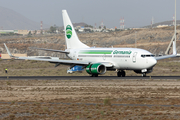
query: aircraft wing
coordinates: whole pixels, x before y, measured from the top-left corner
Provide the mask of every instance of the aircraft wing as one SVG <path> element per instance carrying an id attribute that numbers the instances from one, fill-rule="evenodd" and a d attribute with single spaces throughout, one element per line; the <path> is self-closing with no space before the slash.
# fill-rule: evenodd
<path id="1" fill-rule="evenodd" d="M 45 61 L 53 63 L 63 64 L 68 65 L 77 65 L 86 66 L 90 64 L 94 64 L 91 62 L 87 62 L 89 61 L 85 62 L 76 60 L 69 60 L 55 59 L 49 59 L 34 57 L 23 57 L 13 56 L 10 52 L 5 43 L 4 44 L 4 45 L 10 57 L 17 59 L 26 60 L 34 60 L 41 61 Z M 106 66 L 107 67 L 111 67 L 114 65 L 112 63 L 108 62 L 99 62 L 102 64 Z"/>
<path id="2" fill-rule="evenodd" d="M 45 59 L 37 58 L 23 57 L 15 57 L 16 59 L 27 60 L 33 60 L 42 61 L 46 61 L 52 63 L 56 63 L 68 65 L 75 65 L 86 66 L 90 64 L 94 64 L 91 62 L 86 62 L 75 60 L 67 60 L 57 59 L 59 60 L 55 59 Z M 98 62 L 104 65 L 106 67 L 111 67 L 114 65 L 112 63 L 108 62 Z"/>
<path id="3" fill-rule="evenodd" d="M 30 48 L 41 50 L 50 51 L 54 52 L 67 53 L 68 54 L 70 52 L 66 51 L 58 50 L 53 49 L 49 49 L 41 48 L 32 47 Z"/>
<path id="4" fill-rule="evenodd" d="M 155 57 L 156 60 L 160 60 L 170 58 L 179 57 L 176 50 L 176 43 L 177 42 L 173 41 L 173 54 L 172 55 L 168 55 Z"/>
<path id="5" fill-rule="evenodd" d="M 156 60 L 160 60 L 164 59 L 177 57 L 177 55 L 165 55 L 167 56 L 163 56 L 155 57 Z"/>
<path id="6" fill-rule="evenodd" d="M 41 61 L 45 61 L 53 63 L 57 63 L 71 65 L 73 64 L 78 65 L 86 65 L 91 64 L 89 62 L 85 62 L 73 60 L 65 60 L 57 59 L 59 60 L 53 59 L 45 59 L 37 58 L 23 57 L 16 57 L 16 59 L 27 60 L 34 60 Z"/>

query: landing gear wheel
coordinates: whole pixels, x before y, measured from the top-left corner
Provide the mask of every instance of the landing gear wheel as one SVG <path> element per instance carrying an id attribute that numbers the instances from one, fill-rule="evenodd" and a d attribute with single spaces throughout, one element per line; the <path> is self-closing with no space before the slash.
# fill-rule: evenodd
<path id="1" fill-rule="evenodd" d="M 117 73 L 118 78 L 119 77 L 125 77 L 126 75 L 125 71 L 123 70 L 119 71 Z"/>
<path id="2" fill-rule="evenodd" d="M 118 71 L 117 74 L 118 77 L 121 77 L 122 75 L 120 71 Z"/>
<path id="3" fill-rule="evenodd" d="M 92 74 L 91 77 L 98 77 L 98 74 Z"/>
<path id="4" fill-rule="evenodd" d="M 146 73 L 142 73 L 142 77 L 146 77 Z"/>
<path id="5" fill-rule="evenodd" d="M 122 70 L 121 73 L 122 71 L 122 77 L 125 77 L 126 74 L 125 71 Z"/>

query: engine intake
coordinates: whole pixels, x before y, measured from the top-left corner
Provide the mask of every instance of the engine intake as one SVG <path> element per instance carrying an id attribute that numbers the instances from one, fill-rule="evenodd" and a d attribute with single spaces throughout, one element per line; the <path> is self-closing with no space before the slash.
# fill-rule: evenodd
<path id="1" fill-rule="evenodd" d="M 103 64 L 99 63 L 94 63 L 96 64 L 89 64 L 86 68 L 86 72 L 89 74 L 104 74 L 106 72 L 106 68 Z"/>

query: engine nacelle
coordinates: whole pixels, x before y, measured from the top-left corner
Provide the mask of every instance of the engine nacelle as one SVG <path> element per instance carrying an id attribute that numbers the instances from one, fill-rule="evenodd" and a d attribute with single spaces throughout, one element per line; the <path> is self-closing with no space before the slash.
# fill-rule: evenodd
<path id="1" fill-rule="evenodd" d="M 89 64 L 86 68 L 86 72 L 89 74 L 104 74 L 106 72 L 106 68 L 103 64 L 99 63 L 94 63 L 96 64 Z"/>
<path id="2" fill-rule="evenodd" d="M 143 72 L 140 70 L 134 70 L 135 73 L 140 74 Z M 153 68 L 149 69 L 146 70 L 148 71 L 144 73 L 151 73 L 153 70 Z"/>

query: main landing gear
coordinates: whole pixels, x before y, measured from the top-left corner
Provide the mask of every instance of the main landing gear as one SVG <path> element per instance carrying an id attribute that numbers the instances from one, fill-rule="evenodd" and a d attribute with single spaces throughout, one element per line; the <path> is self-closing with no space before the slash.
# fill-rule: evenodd
<path id="1" fill-rule="evenodd" d="M 98 74 L 92 74 L 91 77 L 98 77 Z"/>
<path id="2" fill-rule="evenodd" d="M 121 70 L 117 72 L 117 76 L 120 77 L 125 77 L 126 75 L 125 71 L 123 70 Z"/>

